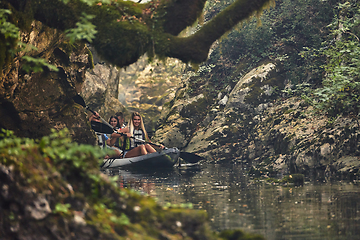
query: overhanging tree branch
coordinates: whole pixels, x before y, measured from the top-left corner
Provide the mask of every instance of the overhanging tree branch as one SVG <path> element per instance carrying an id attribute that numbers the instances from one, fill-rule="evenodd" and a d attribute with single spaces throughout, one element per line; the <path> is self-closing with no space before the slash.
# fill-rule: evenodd
<path id="1" fill-rule="evenodd" d="M 100 56 L 106 60 L 120 67 L 126 66 L 134 62 L 146 52 L 151 56 L 154 53 L 162 57 L 174 57 L 186 62 L 200 63 L 206 60 L 211 44 L 241 21 L 262 10 L 267 3 L 274 0 L 238 0 L 229 6 L 193 35 L 185 38 L 177 37 L 180 32 L 188 26 L 194 23 L 201 13 L 206 0 L 174 0 L 163 3 L 153 1 L 146 4 L 118 1 L 108 5 L 101 4 L 90 7 L 78 0 L 71 1 L 66 5 L 57 0 L 41 0 L 33 1 L 29 4 L 25 4 L 23 0 L 2 0 L 11 4 L 16 10 L 24 14 L 33 13 L 33 18 L 51 27 L 63 30 L 74 27 L 83 12 L 97 16 L 92 21 L 98 31 L 92 44 Z"/>
<path id="2" fill-rule="evenodd" d="M 206 60 L 208 55 L 209 50 L 213 42 L 229 31 L 240 22 L 245 20 L 252 16 L 256 12 L 262 11 L 264 7 L 266 7 L 270 0 L 238 0 L 221 12 L 214 18 L 206 24 L 198 31 L 189 37 L 183 38 L 168 36 L 168 51 L 165 56 L 174 57 L 186 62 L 200 63 Z"/>

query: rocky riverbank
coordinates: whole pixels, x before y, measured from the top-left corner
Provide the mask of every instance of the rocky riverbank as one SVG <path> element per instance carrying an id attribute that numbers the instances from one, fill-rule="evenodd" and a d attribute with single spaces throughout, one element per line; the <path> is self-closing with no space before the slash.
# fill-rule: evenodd
<path id="1" fill-rule="evenodd" d="M 219 162 L 237 162 L 252 166 L 254 171 L 265 176 L 275 176 L 279 174 L 299 173 L 323 179 L 338 178 L 357 178 L 360 163 L 359 159 L 359 129 L 358 122 L 354 119 L 339 117 L 335 119 L 329 119 L 325 116 L 315 114 L 313 107 L 300 98 L 286 95 L 281 90 L 288 86 L 286 80 L 282 79 L 281 70 L 273 63 L 267 63 L 252 70 L 240 79 L 232 89 L 229 84 L 225 91 L 219 92 L 217 99 L 210 99 L 202 93 L 190 96 L 188 86 L 178 90 L 178 94 L 163 112 L 160 128 L 156 132 L 156 140 L 163 142 L 168 146 L 174 146 L 181 147 L 190 152 L 194 152 L 206 157 L 208 161 Z"/>

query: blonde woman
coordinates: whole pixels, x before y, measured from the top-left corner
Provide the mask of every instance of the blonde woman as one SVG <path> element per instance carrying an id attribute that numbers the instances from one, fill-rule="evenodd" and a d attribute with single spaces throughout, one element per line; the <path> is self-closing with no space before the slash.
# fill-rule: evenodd
<path id="1" fill-rule="evenodd" d="M 130 122 L 128 127 L 124 129 L 124 133 L 126 133 L 128 138 L 127 141 L 125 138 L 124 142 L 125 158 L 136 157 L 136 156 L 145 155 L 149 153 L 152 153 L 157 151 L 149 144 L 142 142 L 144 141 L 151 142 L 145 129 L 142 116 L 137 112 L 133 112 L 131 116 Z M 161 150 L 165 147 L 161 145 Z"/>

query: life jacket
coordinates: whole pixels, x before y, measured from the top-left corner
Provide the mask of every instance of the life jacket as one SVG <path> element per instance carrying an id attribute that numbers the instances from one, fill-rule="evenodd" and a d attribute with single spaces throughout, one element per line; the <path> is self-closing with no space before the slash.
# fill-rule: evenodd
<path id="1" fill-rule="evenodd" d="M 131 147 L 135 148 L 136 147 L 140 145 L 144 144 L 144 142 L 136 140 L 137 139 L 146 141 L 145 140 L 145 134 L 142 129 L 136 130 L 134 128 L 133 134 L 134 138 L 137 138 L 135 139 L 130 139 L 132 140 L 131 143 Z"/>
<path id="2" fill-rule="evenodd" d="M 140 130 L 135 130 L 133 131 L 133 135 L 135 139 L 132 138 L 130 139 L 125 136 L 124 141 L 125 144 L 123 144 L 123 151 L 127 151 L 131 150 L 136 147 L 140 145 L 144 144 L 144 142 L 136 140 L 136 139 L 145 140 L 145 133 L 141 130 L 143 129 L 138 129 Z"/>
<path id="3" fill-rule="evenodd" d="M 121 137 L 117 138 L 116 139 L 116 140 L 114 144 L 114 146 L 120 149 L 122 149 L 122 145 L 123 146 Z M 116 130 L 121 130 L 121 128 L 116 128 Z"/>
<path id="4" fill-rule="evenodd" d="M 105 147 L 106 143 L 106 140 L 104 134 L 96 132 L 96 133 L 98 140 L 98 145 L 99 145 L 101 149 Z"/>
<path id="5" fill-rule="evenodd" d="M 131 150 L 131 148 L 130 139 L 126 136 L 124 136 L 124 140 L 122 146 L 122 148 L 123 152 Z"/>
<path id="6" fill-rule="evenodd" d="M 114 146 L 120 149 L 122 149 L 123 142 L 122 141 L 121 137 L 119 137 L 118 139 L 117 137 L 115 144 L 114 142 Z"/>

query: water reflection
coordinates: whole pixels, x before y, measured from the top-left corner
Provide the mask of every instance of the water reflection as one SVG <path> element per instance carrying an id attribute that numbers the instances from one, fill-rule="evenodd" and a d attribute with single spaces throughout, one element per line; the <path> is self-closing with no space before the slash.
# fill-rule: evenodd
<path id="1" fill-rule="evenodd" d="M 219 230 L 225 229 L 240 228 L 247 231 L 262 234 L 268 239 L 360 239 L 360 189 L 358 183 L 348 183 L 342 182 L 332 183 L 316 183 L 308 182 L 302 187 L 286 187 L 267 184 L 263 182 L 255 182 L 248 178 L 242 166 L 236 165 L 208 165 L 197 167 L 189 167 L 153 173 L 134 173 L 118 170 L 108 170 L 107 175 L 120 175 L 119 185 L 123 187 L 132 187 L 158 198 L 160 203 L 170 202 L 174 204 L 192 203 L 195 209 L 202 209 L 207 212 L 214 229 Z"/>

